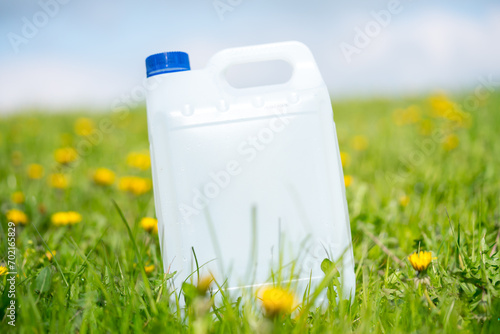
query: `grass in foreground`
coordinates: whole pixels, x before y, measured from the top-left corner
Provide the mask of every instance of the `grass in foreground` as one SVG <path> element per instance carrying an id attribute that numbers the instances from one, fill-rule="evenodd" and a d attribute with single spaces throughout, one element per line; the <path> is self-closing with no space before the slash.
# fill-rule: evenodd
<path id="1" fill-rule="evenodd" d="M 344 168 L 356 266 L 357 292 L 352 304 L 331 298 L 327 308 L 317 309 L 301 301 L 303 294 L 278 288 L 247 301 L 231 296 L 212 302 L 208 292 L 218 283 L 206 278 L 185 286 L 182 296 L 190 306 L 182 313 L 169 296 L 160 255 L 150 178 L 145 110 L 136 110 L 124 117 L 108 114 L 86 116 L 74 115 L 27 114 L 0 119 L 0 214 L 2 226 L 0 265 L 8 265 L 7 216 L 16 222 L 17 283 L 16 288 L 17 316 L 15 329 L 21 332 L 158 332 L 162 330 L 199 333 L 210 332 L 379 332 L 384 333 L 435 332 L 477 332 L 492 333 L 500 331 L 500 264 L 499 253 L 500 147 L 497 143 L 500 123 L 500 95 L 495 94 L 486 101 L 478 100 L 473 110 L 458 106 L 469 97 L 460 95 L 454 99 L 436 96 L 429 99 L 353 101 L 333 104 Z M 11 329 L 5 312 L 9 302 L 6 269 L 0 268 L 0 311 L 2 332 Z M 111 199 L 121 208 L 130 229 L 124 224 Z M 299 301 L 299 307 L 292 310 L 291 300 Z M 432 252 L 411 255 L 419 250 Z"/>

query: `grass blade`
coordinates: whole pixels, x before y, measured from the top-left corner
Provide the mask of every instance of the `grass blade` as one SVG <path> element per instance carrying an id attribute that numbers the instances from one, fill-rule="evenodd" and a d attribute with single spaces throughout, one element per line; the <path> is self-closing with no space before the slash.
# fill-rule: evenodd
<path id="1" fill-rule="evenodd" d="M 140 265 L 140 269 L 145 286 L 146 294 L 152 310 L 155 315 L 158 313 L 156 305 L 154 299 L 152 295 L 150 286 L 148 278 L 144 268 L 144 264 L 140 253 L 135 239 L 128 223 L 122 211 L 116 202 L 112 198 L 112 202 L 120 216 L 120 217 L 126 228 L 129 236 L 133 244 L 134 250 L 137 257 Z"/>

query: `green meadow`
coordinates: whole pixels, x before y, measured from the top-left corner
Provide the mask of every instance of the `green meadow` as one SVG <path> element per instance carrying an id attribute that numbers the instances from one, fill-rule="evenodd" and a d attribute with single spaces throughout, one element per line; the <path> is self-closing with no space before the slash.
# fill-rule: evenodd
<path id="1" fill-rule="evenodd" d="M 209 294 L 223 282 L 209 282 L 205 288 L 194 281 L 176 294 L 177 300 L 167 287 L 170 276 L 164 274 L 157 233 L 143 218 L 155 216 L 149 161 L 146 112 L 143 108 L 117 113 L 53 113 L 31 112 L 0 116 L 0 266 L 4 267 L 0 281 L 0 332 L 41 333 L 155 333 L 164 332 L 209 333 L 367 333 L 500 333 L 500 143 L 500 93 L 478 97 L 468 92 L 458 95 L 405 98 L 334 101 L 333 108 L 343 162 L 353 244 L 357 288 L 353 301 L 336 300 L 333 288 L 339 284 L 327 270 L 324 289 L 329 298 L 326 306 L 319 308 L 301 291 L 287 291 L 296 299 L 297 307 L 270 312 L 259 297 L 225 294 L 223 285 L 218 299 Z M 418 250 L 432 252 L 432 260 L 426 271 L 417 272 L 407 258 Z M 16 220 L 14 241 L 10 243 L 8 217 Z M 15 327 L 9 325 L 10 301 L 15 300 Z M 9 279 L 16 277 L 13 291 Z"/>

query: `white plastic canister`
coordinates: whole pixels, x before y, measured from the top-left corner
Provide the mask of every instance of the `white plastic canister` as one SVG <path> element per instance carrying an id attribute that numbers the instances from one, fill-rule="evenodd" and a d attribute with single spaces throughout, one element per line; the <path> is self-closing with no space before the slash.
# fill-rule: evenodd
<path id="1" fill-rule="evenodd" d="M 227 289 L 270 282 L 273 271 L 299 282 L 317 282 L 324 277 L 320 264 L 326 258 L 336 262 L 340 270 L 344 297 L 354 296 L 355 287 L 354 264 L 343 174 L 330 98 L 310 50 L 300 42 L 284 42 L 223 50 L 212 57 L 204 70 L 190 70 L 187 53 L 171 52 L 150 56 L 147 60 L 149 92 L 147 98 L 148 124 L 156 211 L 159 222 L 159 236 L 165 272 L 177 272 L 174 284 L 177 289 L 191 273 L 213 274 L 219 283 L 225 282 Z M 282 84 L 239 89 L 232 87 L 225 79 L 225 70 L 232 65 L 271 60 L 284 60 L 294 68 L 290 80 Z"/>

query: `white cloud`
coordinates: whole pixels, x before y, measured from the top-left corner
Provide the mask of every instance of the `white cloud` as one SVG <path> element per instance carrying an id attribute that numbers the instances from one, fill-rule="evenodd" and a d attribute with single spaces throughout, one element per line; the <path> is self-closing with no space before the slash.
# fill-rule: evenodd
<path id="1" fill-rule="evenodd" d="M 74 64 L 62 61 L 57 61 L 53 59 L 37 59 L 33 61 L 11 61 L 0 66 L 0 86 L 2 90 L 0 97 L 0 111 L 7 112 L 16 109 L 28 108 L 61 109 L 68 108 L 73 109 L 81 107 L 100 108 L 110 107 L 112 100 L 118 97 L 123 92 L 133 86 L 134 80 L 125 74 L 121 75 L 115 72 L 106 71 L 101 68 L 84 64 Z"/>
<path id="2" fill-rule="evenodd" d="M 345 62 L 335 70 L 342 75 L 333 85 L 335 90 L 343 92 L 367 91 L 372 93 L 393 91 L 397 93 L 418 92 L 435 89 L 460 89 L 474 84 L 479 76 L 494 74 L 500 74 L 500 35 L 499 12 L 494 12 L 485 18 L 455 14 L 447 12 L 427 11 L 406 17 L 407 12 L 401 12 L 393 21 L 371 44 L 358 55 L 354 55 L 352 63 L 347 66 Z"/>

